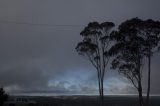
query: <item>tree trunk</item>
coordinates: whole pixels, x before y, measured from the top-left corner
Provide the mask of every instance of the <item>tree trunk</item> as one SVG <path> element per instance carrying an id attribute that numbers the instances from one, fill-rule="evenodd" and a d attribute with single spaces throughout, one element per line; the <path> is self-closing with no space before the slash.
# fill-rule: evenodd
<path id="1" fill-rule="evenodd" d="M 140 106 L 143 106 L 143 98 L 142 91 L 142 87 L 140 83 L 139 86 L 139 91 L 138 89 L 139 95 L 139 102 Z"/>
<path id="2" fill-rule="evenodd" d="M 151 67 L 151 53 L 149 49 L 148 63 L 148 84 L 147 93 L 146 102 L 147 106 L 149 106 L 149 102 L 150 92 L 150 79 L 151 69 L 150 65 Z"/>
<path id="3" fill-rule="evenodd" d="M 98 79 L 99 91 L 99 105 L 101 106 L 101 99 L 102 95 L 101 88 L 101 83 L 99 77 Z"/>
<path id="4" fill-rule="evenodd" d="M 138 52 L 138 62 L 137 66 L 138 64 L 137 71 L 139 72 L 138 75 L 138 88 L 139 98 L 139 102 L 140 106 L 144 106 L 144 104 L 142 92 L 142 85 L 141 81 L 142 77 L 141 74 L 142 76 L 141 69 L 141 62 L 140 57 Z"/>
<path id="5" fill-rule="evenodd" d="M 142 75 L 140 67 L 141 62 L 140 61 L 142 60 L 138 59 L 138 73 L 139 71 L 138 77 L 139 81 L 138 79 L 138 88 L 139 98 L 139 102 L 140 106 L 143 106 L 144 103 L 143 102 L 142 87 L 141 78 L 141 76 L 142 78 L 141 73 Z"/>
<path id="6" fill-rule="evenodd" d="M 102 96 L 101 98 L 102 106 L 104 106 L 104 94 L 103 89 L 104 91 L 103 86 L 103 78 L 101 81 L 102 86 L 101 90 Z"/>
<path id="7" fill-rule="evenodd" d="M 99 69 L 97 69 L 97 73 L 98 81 L 99 93 L 98 104 L 101 106 L 102 103 L 101 102 L 102 94 L 101 89 L 102 85 L 101 87 L 102 83 L 101 85 L 101 80 L 99 72 Z"/>

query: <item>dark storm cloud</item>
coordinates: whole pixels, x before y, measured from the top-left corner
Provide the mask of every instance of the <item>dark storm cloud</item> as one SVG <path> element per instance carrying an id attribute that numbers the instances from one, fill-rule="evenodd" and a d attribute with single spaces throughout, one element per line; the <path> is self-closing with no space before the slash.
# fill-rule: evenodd
<path id="1" fill-rule="evenodd" d="M 80 32 L 88 22 L 95 21 L 103 22 L 104 21 L 114 21 L 117 25 L 123 21 L 129 18 L 135 17 L 139 17 L 145 19 L 151 18 L 153 19 L 160 20 L 160 15 L 158 11 L 160 8 L 159 6 L 160 2 L 159 0 L 113 0 L 68 0 L 25 0 L 1 0 L 0 3 L 0 85 L 5 87 L 8 91 L 12 93 L 17 92 L 21 93 L 25 92 L 36 93 L 46 93 L 48 92 L 69 94 L 84 93 L 97 93 L 97 80 L 96 72 L 89 62 L 77 55 L 76 51 L 74 49 L 76 45 L 80 40 L 79 32 Z M 135 92 L 130 82 L 125 80 L 119 76 L 117 72 L 111 71 L 107 73 L 105 87 L 106 95 L 109 91 L 111 94 L 122 93 L 133 93 Z M 153 93 L 157 93 L 160 88 L 158 85 L 158 77 L 160 74 L 158 70 L 159 68 L 159 56 L 156 57 L 158 58 L 154 58 L 152 78 L 152 83 Z M 61 26 L 55 26 L 53 25 L 63 25 Z M 71 25 L 69 26 L 62 26 L 64 25 Z"/>

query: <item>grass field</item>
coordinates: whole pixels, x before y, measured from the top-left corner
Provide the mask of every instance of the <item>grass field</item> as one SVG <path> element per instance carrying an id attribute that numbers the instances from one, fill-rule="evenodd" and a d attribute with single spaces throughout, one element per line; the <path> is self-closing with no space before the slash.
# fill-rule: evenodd
<path id="1" fill-rule="evenodd" d="M 28 98 L 34 101 L 36 101 L 37 105 L 38 106 L 98 106 L 98 100 L 99 102 L 98 96 L 52 96 L 54 97 L 50 96 L 48 97 L 46 96 L 29 96 Z M 105 101 L 104 106 L 138 106 L 138 97 L 134 96 L 105 96 Z M 158 96 L 152 96 L 151 99 L 151 105 L 149 106 L 160 106 L 160 97 Z"/>

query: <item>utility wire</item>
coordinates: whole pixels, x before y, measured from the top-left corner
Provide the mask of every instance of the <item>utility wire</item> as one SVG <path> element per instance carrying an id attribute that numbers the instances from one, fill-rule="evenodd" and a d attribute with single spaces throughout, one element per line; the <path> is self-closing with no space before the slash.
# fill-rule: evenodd
<path id="1" fill-rule="evenodd" d="M 23 22 L 9 21 L 0 20 L 0 23 L 3 24 L 11 24 L 24 25 L 34 26 L 38 26 L 51 27 L 84 27 L 84 25 L 80 25 L 76 24 L 72 25 L 74 24 L 49 24 L 35 23 Z"/>

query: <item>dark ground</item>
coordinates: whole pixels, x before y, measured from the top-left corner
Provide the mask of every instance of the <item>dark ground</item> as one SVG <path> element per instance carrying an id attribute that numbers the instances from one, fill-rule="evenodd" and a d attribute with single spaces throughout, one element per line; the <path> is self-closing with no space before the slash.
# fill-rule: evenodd
<path id="1" fill-rule="evenodd" d="M 32 101 L 36 102 L 36 106 L 99 106 L 99 100 L 98 96 L 10 96 L 10 98 L 26 98 L 30 100 L 31 101 Z M 138 97 L 136 96 L 105 96 L 104 101 L 104 106 L 138 106 Z M 150 101 L 150 106 L 160 106 L 160 96 L 152 96 Z M 28 106 L 34 106 L 32 105 L 28 104 L 30 105 Z M 17 106 L 19 106 L 18 103 Z M 15 106 L 17 105 L 12 105 Z M 8 105 L 10 106 L 10 104 Z"/>
<path id="2" fill-rule="evenodd" d="M 54 97 L 30 97 L 30 99 L 35 101 L 37 102 L 37 106 L 98 106 L 98 97 L 96 96 L 56 96 Z M 105 105 L 103 106 L 137 106 L 138 104 L 138 98 L 135 96 L 106 96 L 105 99 Z M 149 106 L 160 106 L 160 97 L 158 96 L 152 96 L 151 99 L 151 105 Z"/>

